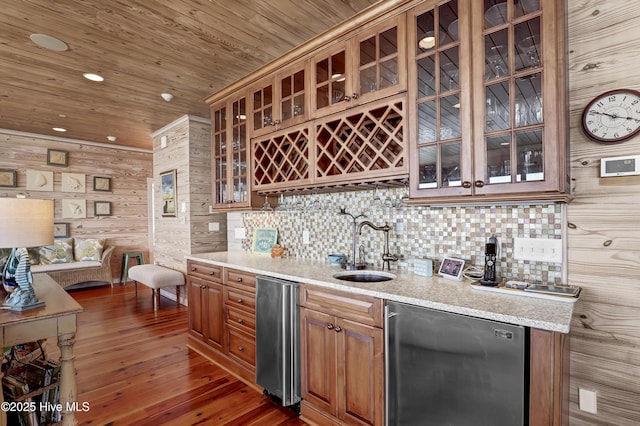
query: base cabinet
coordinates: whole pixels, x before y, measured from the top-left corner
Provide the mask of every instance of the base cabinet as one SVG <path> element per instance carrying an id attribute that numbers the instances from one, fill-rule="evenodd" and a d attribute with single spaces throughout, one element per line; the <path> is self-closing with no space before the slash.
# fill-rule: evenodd
<path id="1" fill-rule="evenodd" d="M 188 347 L 196 351 L 244 380 L 255 387 L 255 275 L 203 263 L 188 261 L 189 302 L 189 330 Z"/>
<path id="2" fill-rule="evenodd" d="M 376 316 L 377 306 L 383 303 L 378 299 L 347 294 L 327 289 L 318 290 L 310 286 L 304 286 L 301 295 L 301 306 L 307 301 L 307 307 L 302 306 L 300 311 L 301 323 L 301 375 L 302 397 L 301 417 L 310 423 L 317 424 L 382 425 L 384 420 L 383 372 L 384 368 L 384 339 L 381 322 L 373 321 L 375 325 L 365 324 L 349 319 L 351 307 L 358 312 L 356 316 L 361 317 L 363 313 L 370 312 Z M 307 298 L 310 290 L 326 304 L 324 311 L 321 306 Z M 333 313 L 343 308 L 341 316 Z"/>

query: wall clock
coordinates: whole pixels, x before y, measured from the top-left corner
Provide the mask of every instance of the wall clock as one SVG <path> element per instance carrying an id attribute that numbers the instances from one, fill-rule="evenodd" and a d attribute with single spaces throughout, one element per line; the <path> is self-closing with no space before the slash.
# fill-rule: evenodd
<path id="1" fill-rule="evenodd" d="M 598 142 L 605 143 L 618 143 L 629 139 L 636 135 L 640 132 L 640 92 L 630 89 L 616 89 L 601 94 L 596 97 L 588 104 L 583 113 L 582 120 L 583 129 L 588 137 Z"/>

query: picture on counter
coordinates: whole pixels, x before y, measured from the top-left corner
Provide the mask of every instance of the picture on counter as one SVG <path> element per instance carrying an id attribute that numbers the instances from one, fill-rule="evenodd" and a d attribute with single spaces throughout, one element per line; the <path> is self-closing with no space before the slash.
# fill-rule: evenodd
<path id="1" fill-rule="evenodd" d="M 47 149 L 47 164 L 57 166 L 64 166 L 64 167 L 68 166 L 68 152 L 63 150 Z"/>
<path id="2" fill-rule="evenodd" d="M 68 238 L 69 236 L 69 223 L 54 223 L 54 238 Z"/>
<path id="3" fill-rule="evenodd" d="M 107 177 L 104 177 L 94 176 L 93 183 L 93 190 L 95 191 L 99 191 L 110 192 L 111 190 L 111 178 Z"/>
<path id="4" fill-rule="evenodd" d="M 79 173 L 62 173 L 61 179 L 62 187 L 62 192 L 75 192 L 82 193 L 86 192 L 86 175 Z"/>
<path id="5" fill-rule="evenodd" d="M 439 269 L 439 275 L 444 278 L 458 281 L 462 281 L 462 274 L 464 267 L 465 260 L 460 259 L 445 257 L 442 262 Z"/>
<path id="6" fill-rule="evenodd" d="M 16 187 L 17 185 L 17 179 L 16 175 L 17 175 L 15 170 L 0 170 L 0 187 Z"/>
<path id="7" fill-rule="evenodd" d="M 111 202 L 107 201 L 95 201 L 94 204 L 94 212 L 95 216 L 110 216 L 111 214 Z"/>
<path id="8" fill-rule="evenodd" d="M 160 173 L 162 200 L 162 217 L 177 217 L 176 206 L 176 169 Z"/>
<path id="9" fill-rule="evenodd" d="M 26 179 L 27 183 L 26 188 L 29 191 L 42 191 L 53 192 L 53 172 L 46 171 L 26 170 Z"/>
<path id="10" fill-rule="evenodd" d="M 271 249 L 277 242 L 278 231 L 274 228 L 256 228 L 254 231 L 252 249 L 254 253 L 271 254 Z"/>

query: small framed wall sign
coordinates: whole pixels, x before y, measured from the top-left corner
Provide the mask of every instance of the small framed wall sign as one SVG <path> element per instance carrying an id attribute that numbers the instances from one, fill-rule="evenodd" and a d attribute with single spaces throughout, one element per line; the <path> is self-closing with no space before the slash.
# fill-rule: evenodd
<path id="1" fill-rule="evenodd" d="M 47 165 L 61 166 L 65 167 L 68 166 L 68 151 L 59 150 L 51 149 L 47 149 Z"/>
<path id="2" fill-rule="evenodd" d="M 95 216 L 111 216 L 111 202 L 107 201 L 95 201 L 94 204 L 94 208 Z"/>
<path id="3" fill-rule="evenodd" d="M 162 201 L 162 217 L 177 217 L 176 204 L 176 177 L 177 173 L 175 169 L 161 173 L 160 172 Z"/>
<path id="4" fill-rule="evenodd" d="M 111 190 L 111 178 L 107 177 L 104 177 L 94 176 L 93 181 L 93 190 L 95 191 L 99 191 L 110 192 Z"/>
<path id="5" fill-rule="evenodd" d="M 54 223 L 54 238 L 68 238 L 69 236 L 69 223 Z"/>
<path id="6" fill-rule="evenodd" d="M 254 233 L 252 247 L 253 253 L 269 254 L 271 253 L 271 249 L 277 242 L 278 231 L 274 228 L 255 228 Z"/>
<path id="7" fill-rule="evenodd" d="M 15 170 L 0 170 L 0 187 L 16 187 L 17 185 L 17 174 Z"/>

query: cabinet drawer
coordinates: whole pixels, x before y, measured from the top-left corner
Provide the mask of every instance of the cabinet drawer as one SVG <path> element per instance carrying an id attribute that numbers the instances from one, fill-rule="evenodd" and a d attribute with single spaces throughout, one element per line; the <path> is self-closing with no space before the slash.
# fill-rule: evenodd
<path id="1" fill-rule="evenodd" d="M 229 286 L 242 289 L 246 291 L 255 292 L 256 284 L 256 275 L 251 273 L 244 272 L 231 269 L 225 269 L 225 284 Z"/>
<path id="2" fill-rule="evenodd" d="M 235 329 L 231 327 L 227 327 L 228 352 L 229 356 L 251 366 L 251 368 L 255 368 L 255 337 Z"/>
<path id="3" fill-rule="evenodd" d="M 228 307 L 226 310 L 226 319 L 227 325 L 239 328 L 246 332 L 250 333 L 255 335 L 256 321 L 255 316 L 245 311 Z"/>
<path id="4" fill-rule="evenodd" d="M 369 296 L 349 293 L 317 286 L 307 285 L 300 285 L 300 305 L 311 309 L 369 325 L 379 327 L 383 327 L 383 300 Z"/>
<path id="5" fill-rule="evenodd" d="M 187 264 L 187 268 L 188 274 L 194 276 L 218 283 L 223 283 L 222 271 L 222 267 L 214 265 L 201 263 L 188 260 Z"/>
<path id="6" fill-rule="evenodd" d="M 237 308 L 245 311 L 255 315 L 255 294 L 233 288 L 225 287 L 224 292 L 225 304 L 229 307 Z"/>

